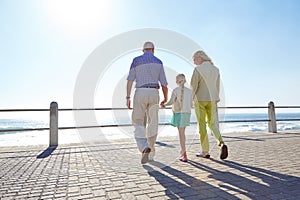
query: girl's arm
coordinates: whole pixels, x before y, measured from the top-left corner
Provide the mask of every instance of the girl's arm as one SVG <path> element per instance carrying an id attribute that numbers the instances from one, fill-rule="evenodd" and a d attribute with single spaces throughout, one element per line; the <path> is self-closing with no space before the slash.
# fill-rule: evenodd
<path id="1" fill-rule="evenodd" d="M 165 106 L 172 105 L 174 102 L 176 98 L 176 93 L 173 91 L 175 90 L 173 90 L 170 100 L 166 103 L 164 104 Z"/>

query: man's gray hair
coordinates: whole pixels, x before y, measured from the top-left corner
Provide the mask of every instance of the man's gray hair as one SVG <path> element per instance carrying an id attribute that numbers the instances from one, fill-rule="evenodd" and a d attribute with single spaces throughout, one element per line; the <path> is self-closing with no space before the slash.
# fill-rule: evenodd
<path id="1" fill-rule="evenodd" d="M 143 50 L 145 50 L 148 49 L 146 50 L 150 49 L 154 49 L 154 45 L 153 42 L 148 41 L 146 42 L 145 42 L 143 46 Z"/>

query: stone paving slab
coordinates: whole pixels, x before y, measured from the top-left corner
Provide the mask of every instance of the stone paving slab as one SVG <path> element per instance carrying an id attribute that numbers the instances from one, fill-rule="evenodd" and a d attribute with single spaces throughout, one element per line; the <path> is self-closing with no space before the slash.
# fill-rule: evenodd
<path id="1" fill-rule="evenodd" d="M 229 156 L 227 160 L 223 161 L 219 159 L 219 149 L 216 145 L 214 139 L 210 137 L 211 151 L 211 159 L 198 158 L 194 155 L 200 150 L 198 136 L 188 136 L 187 144 L 189 163 L 178 162 L 179 146 L 178 137 L 159 137 L 156 146 L 156 156 L 154 161 L 144 165 L 140 165 L 140 155 L 133 140 L 111 141 L 105 143 L 60 145 L 56 148 L 49 148 L 45 146 L 10 147 L 0 147 L 0 199 L 285 199 L 300 199 L 300 132 L 286 132 L 277 134 L 267 133 L 234 133 L 222 134 L 229 148 Z"/>

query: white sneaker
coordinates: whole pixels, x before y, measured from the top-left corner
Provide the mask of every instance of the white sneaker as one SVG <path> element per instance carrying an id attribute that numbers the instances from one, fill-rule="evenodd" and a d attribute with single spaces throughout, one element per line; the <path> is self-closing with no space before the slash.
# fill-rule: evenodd
<path id="1" fill-rule="evenodd" d="M 149 161 L 153 161 L 154 160 L 155 152 L 156 151 L 151 151 L 149 154 L 148 159 Z"/>

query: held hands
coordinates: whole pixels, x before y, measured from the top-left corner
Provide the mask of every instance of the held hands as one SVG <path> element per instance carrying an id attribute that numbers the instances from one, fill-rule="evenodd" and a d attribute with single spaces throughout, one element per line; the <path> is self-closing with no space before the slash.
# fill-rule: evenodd
<path id="1" fill-rule="evenodd" d="M 165 108 L 165 103 L 168 102 L 164 99 L 160 104 L 161 107 L 164 108 Z"/>

